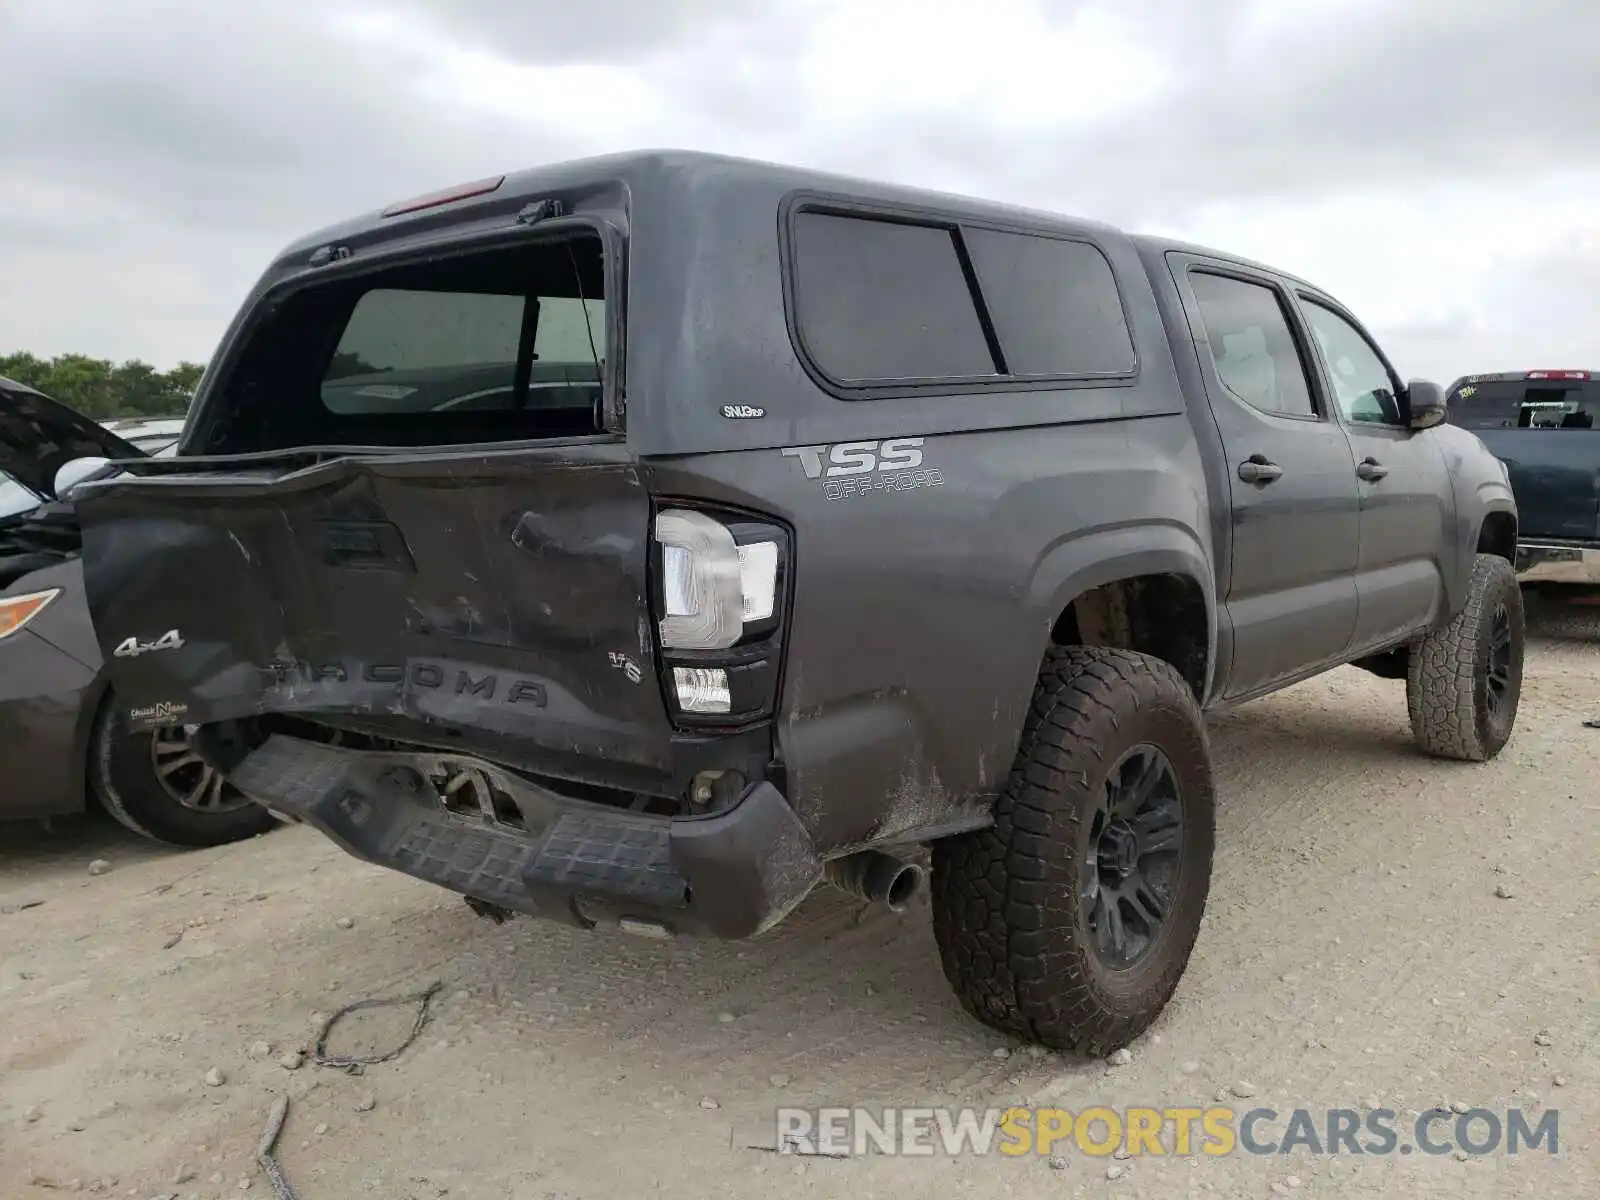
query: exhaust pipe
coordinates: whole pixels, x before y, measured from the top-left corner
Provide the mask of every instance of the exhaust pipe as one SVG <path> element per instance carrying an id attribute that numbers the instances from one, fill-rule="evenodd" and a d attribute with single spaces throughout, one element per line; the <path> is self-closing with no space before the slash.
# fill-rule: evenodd
<path id="1" fill-rule="evenodd" d="M 893 912 L 904 912 L 921 887 L 924 875 L 923 868 L 878 851 L 867 850 L 827 862 L 824 868 L 825 876 L 832 885 L 864 901 L 883 905 Z"/>

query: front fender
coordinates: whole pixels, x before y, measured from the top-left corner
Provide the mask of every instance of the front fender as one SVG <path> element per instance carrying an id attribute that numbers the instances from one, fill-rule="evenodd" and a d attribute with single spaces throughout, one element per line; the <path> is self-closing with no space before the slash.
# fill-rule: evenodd
<path id="1" fill-rule="evenodd" d="M 1482 529 L 1491 514 L 1502 513 L 1510 516 L 1514 524 L 1518 522 L 1518 511 L 1505 466 L 1475 433 L 1457 426 L 1443 425 L 1431 431 L 1450 477 L 1455 509 L 1454 543 L 1450 550 L 1453 569 L 1446 571 L 1445 583 L 1446 603 L 1440 622 L 1451 620 L 1466 604 L 1469 583 Z"/>

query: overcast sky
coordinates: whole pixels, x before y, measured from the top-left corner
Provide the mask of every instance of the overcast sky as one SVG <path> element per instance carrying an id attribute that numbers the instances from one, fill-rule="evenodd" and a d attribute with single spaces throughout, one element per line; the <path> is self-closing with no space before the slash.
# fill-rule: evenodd
<path id="1" fill-rule="evenodd" d="M 310 229 L 421 191 L 550 160 L 651 145 L 709 149 L 888 178 L 1101 218 L 1133 230 L 1174 234 L 1269 261 L 1332 290 L 1373 327 L 1403 373 L 1447 380 L 1471 371 L 1600 365 L 1600 1 L 1586 0 L 768 0 L 0 0 L 0 351 L 81 352 L 166 365 L 208 357 L 243 294 L 274 252 Z"/>

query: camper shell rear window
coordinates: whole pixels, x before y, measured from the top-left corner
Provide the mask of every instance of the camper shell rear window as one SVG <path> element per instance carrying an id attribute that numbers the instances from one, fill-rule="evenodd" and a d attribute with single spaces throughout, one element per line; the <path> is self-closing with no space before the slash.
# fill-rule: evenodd
<path id="1" fill-rule="evenodd" d="M 610 339 L 603 244 L 595 234 L 581 233 L 330 278 L 298 287 L 271 305 L 241 348 L 216 400 L 227 417 L 220 441 L 209 439 L 211 452 L 272 449 L 315 444 L 417 445 L 537 439 L 598 433 L 603 430 Z"/>

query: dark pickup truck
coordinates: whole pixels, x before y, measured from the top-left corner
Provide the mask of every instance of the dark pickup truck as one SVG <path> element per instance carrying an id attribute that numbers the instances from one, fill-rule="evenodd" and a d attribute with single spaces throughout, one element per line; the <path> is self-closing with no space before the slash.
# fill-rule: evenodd
<path id="1" fill-rule="evenodd" d="M 1507 465 L 1520 516 L 1517 568 L 1523 582 L 1600 585 L 1600 432 L 1594 425 L 1600 414 L 1600 372 L 1566 369 L 1539 370 L 1467 376 L 1454 382 L 1448 391 L 1450 422 L 1471 430 Z"/>
<path id="2" fill-rule="evenodd" d="M 1523 614 L 1512 571 L 1518 519 L 1504 469 L 1471 433 L 1447 425 L 1441 388 L 1402 380 L 1352 314 L 1313 285 L 1239 258 L 1060 216 L 740 160 L 644 152 L 550 166 L 450 190 L 326 229 L 284 251 L 248 298 L 199 389 L 178 455 L 82 490 L 87 593 L 117 691 L 140 722 L 181 722 L 241 790 L 367 859 L 453 889 L 495 920 L 517 911 L 649 935 L 753 936 L 773 926 L 822 881 L 899 910 L 921 884 L 917 845 L 931 845 L 933 926 L 948 978 L 974 1016 L 1043 1044 L 1104 1053 L 1145 1029 L 1177 987 L 1199 929 L 1212 863 L 1215 794 L 1203 710 L 1243 702 L 1350 661 L 1405 685 L 1416 742 L 1434 755 L 1483 761 L 1511 736 L 1521 681 Z"/>

